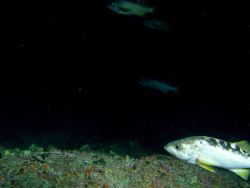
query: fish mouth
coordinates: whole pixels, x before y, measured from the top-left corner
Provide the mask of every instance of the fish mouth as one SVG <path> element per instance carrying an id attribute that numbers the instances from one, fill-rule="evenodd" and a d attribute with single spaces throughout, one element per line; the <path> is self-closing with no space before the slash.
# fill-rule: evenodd
<path id="1" fill-rule="evenodd" d="M 173 155 L 175 152 L 175 151 L 172 147 L 168 146 L 164 146 L 164 149 L 169 153 Z"/>
<path id="2" fill-rule="evenodd" d="M 164 149 L 169 152 L 170 150 L 171 149 L 167 146 L 164 146 Z"/>

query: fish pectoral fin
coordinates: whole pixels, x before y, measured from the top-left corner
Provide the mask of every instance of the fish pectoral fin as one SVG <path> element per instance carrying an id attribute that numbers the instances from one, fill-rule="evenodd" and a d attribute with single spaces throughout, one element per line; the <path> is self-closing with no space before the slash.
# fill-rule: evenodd
<path id="1" fill-rule="evenodd" d="M 209 165 L 210 164 L 204 164 L 207 163 L 201 160 L 197 159 L 196 161 L 196 165 L 197 164 L 201 167 L 211 172 L 216 173 L 216 171 L 214 167 Z"/>
<path id="2" fill-rule="evenodd" d="M 235 173 L 241 177 L 242 178 L 246 180 L 248 180 L 250 175 L 250 169 L 228 169 L 231 171 Z"/>
<path id="3" fill-rule="evenodd" d="M 250 154 L 250 143 L 249 142 L 244 140 L 244 141 L 235 142 L 234 144 L 235 144 L 239 147 L 243 149 L 248 153 Z"/>

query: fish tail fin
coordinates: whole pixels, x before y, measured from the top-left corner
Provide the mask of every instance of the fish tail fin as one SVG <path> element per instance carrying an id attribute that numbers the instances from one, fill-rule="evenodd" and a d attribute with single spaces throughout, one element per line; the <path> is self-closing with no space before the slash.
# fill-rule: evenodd
<path id="1" fill-rule="evenodd" d="M 151 10 L 151 14 L 155 14 L 155 11 L 156 13 L 158 8 L 155 6 L 156 7 L 152 7 Z"/>
<path id="2" fill-rule="evenodd" d="M 180 90 L 179 87 L 176 87 L 175 92 L 176 94 L 180 94 Z"/>
<path id="3" fill-rule="evenodd" d="M 250 176 L 250 169 L 231 169 L 229 170 L 237 174 L 238 175 L 242 178 L 246 180 L 248 180 Z"/>

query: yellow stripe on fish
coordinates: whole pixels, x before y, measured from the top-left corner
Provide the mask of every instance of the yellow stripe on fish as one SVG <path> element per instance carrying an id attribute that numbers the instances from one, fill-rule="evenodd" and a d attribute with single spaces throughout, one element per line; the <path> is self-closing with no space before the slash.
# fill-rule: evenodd
<path id="1" fill-rule="evenodd" d="M 165 150 L 166 150 L 171 154 L 180 159 L 193 164 L 197 164 L 202 167 L 212 172 L 215 172 L 213 166 L 227 169 L 235 173 L 241 177 L 246 180 L 250 177 L 250 145 L 248 141 L 242 141 L 233 143 L 227 142 L 223 140 L 211 137 L 203 136 L 192 136 L 194 137 L 189 137 L 174 141 L 171 142 L 164 146 Z"/>

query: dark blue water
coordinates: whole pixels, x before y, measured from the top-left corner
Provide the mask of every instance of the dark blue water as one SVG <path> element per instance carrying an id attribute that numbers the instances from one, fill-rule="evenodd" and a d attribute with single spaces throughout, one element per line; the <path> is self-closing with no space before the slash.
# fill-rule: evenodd
<path id="1" fill-rule="evenodd" d="M 106 8 L 108 1 L 56 2 L 43 1 L 30 4 L 14 1 L 8 4 L 10 32 L 12 37 L 7 47 L 9 55 L 26 57 L 33 56 L 50 60 L 50 56 L 57 57 L 60 62 L 64 56 L 73 58 L 68 63 L 68 68 L 76 68 L 70 63 L 80 63 L 76 71 L 63 70 L 51 71 L 9 71 L 1 75 L 1 91 L 0 98 L 1 104 L 0 135 L 2 140 L 15 139 L 18 130 L 26 130 L 30 133 L 42 131 L 71 131 L 97 137 L 101 140 L 130 139 L 135 139 L 149 147 L 161 150 L 163 143 L 173 139 L 194 135 L 206 135 L 231 140 L 250 139 L 249 133 L 250 129 L 249 109 L 250 105 L 250 78 L 248 69 L 249 57 L 249 42 L 248 38 L 250 27 L 245 6 L 237 5 L 219 5 L 187 3 L 183 4 L 159 1 L 149 2 L 153 6 L 158 6 L 156 17 L 165 21 L 171 29 L 165 32 L 150 29 L 143 26 L 141 18 L 121 16 Z M 144 88 L 137 83 L 138 80 L 148 78 L 163 80 L 180 88 L 180 95 L 166 94 Z"/>

